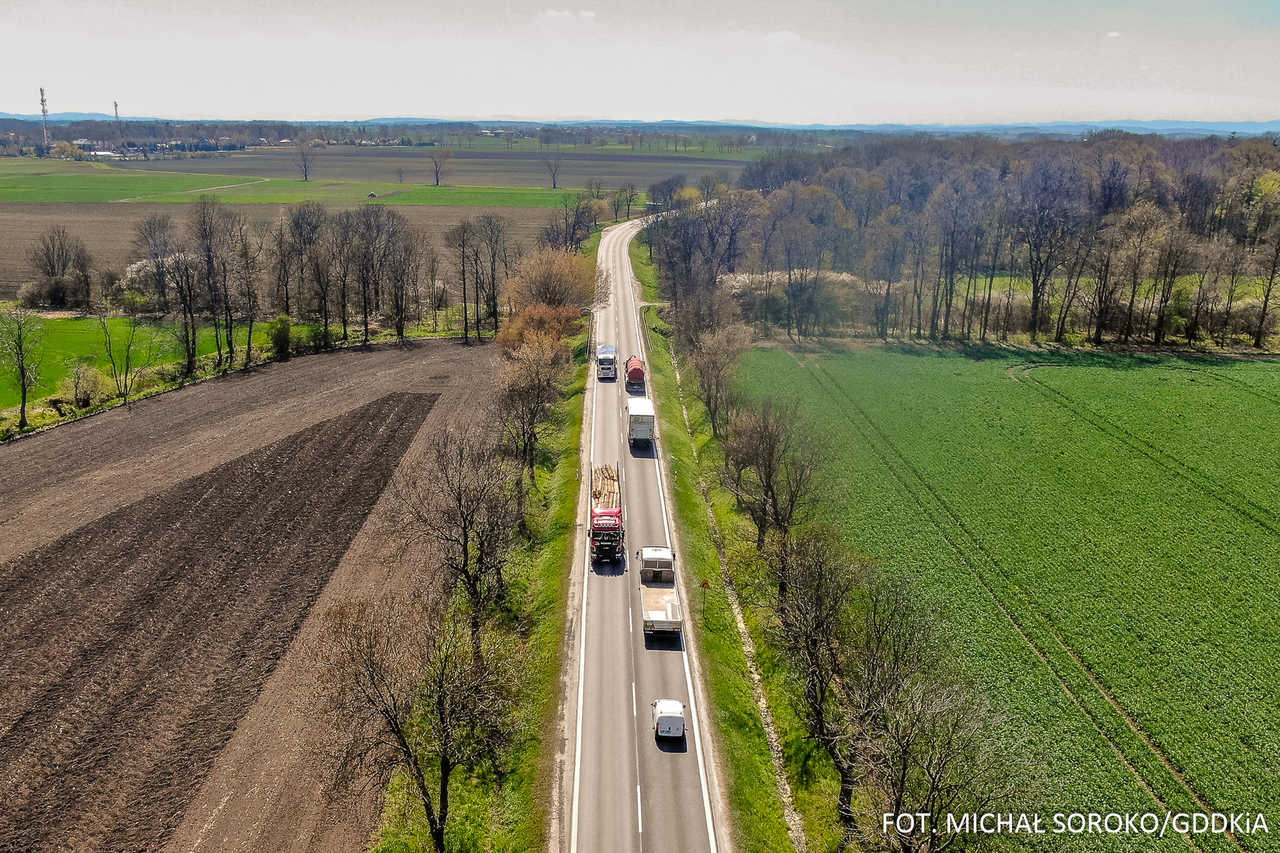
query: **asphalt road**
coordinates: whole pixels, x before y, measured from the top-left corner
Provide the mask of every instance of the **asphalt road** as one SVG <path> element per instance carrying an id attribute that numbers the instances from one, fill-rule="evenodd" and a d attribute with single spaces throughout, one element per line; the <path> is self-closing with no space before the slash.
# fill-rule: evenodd
<path id="1" fill-rule="evenodd" d="M 694 680 L 696 673 L 681 638 L 645 640 L 640 613 L 639 573 L 625 563 L 590 565 L 575 568 L 581 602 L 574 762 L 568 850 L 577 851 L 719 851 L 726 847 L 715 830 L 720 811 L 705 720 L 705 701 Z M 620 463 L 626 549 L 631 556 L 642 545 L 667 545 L 675 550 L 677 574 L 683 572 L 660 467 L 661 434 L 653 449 L 628 447 L 625 408 L 628 392 L 623 381 L 597 381 L 592 364 L 588 424 L 583 436 L 593 465 Z M 642 224 L 635 220 L 605 230 L 600 243 L 597 265 L 608 274 L 611 286 L 608 304 L 596 307 L 594 344 L 613 343 L 617 348 L 620 377 L 626 357 L 637 353 L 649 363 L 641 338 L 634 279 L 626 248 Z M 650 717 L 650 701 L 672 697 L 686 704 L 686 738 L 682 744 L 656 743 Z"/>

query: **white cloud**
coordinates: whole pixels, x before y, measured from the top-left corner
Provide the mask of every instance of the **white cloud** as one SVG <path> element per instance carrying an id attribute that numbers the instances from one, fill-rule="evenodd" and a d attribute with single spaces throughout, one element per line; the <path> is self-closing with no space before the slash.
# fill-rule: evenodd
<path id="1" fill-rule="evenodd" d="M 1110 31 L 1106 33 L 1106 37 L 1112 39 L 1119 38 L 1122 34 L 1118 31 Z"/>

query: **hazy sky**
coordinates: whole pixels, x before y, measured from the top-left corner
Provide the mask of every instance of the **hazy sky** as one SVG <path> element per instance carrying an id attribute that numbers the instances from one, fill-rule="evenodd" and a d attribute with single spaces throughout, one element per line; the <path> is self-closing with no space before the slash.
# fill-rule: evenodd
<path id="1" fill-rule="evenodd" d="M 206 3 L 147 0 L 0 0 L 0 112 L 38 113 L 38 86 L 48 89 L 51 111 L 109 112 L 115 99 L 124 115 L 242 118 L 357 119 L 377 116 L 686 119 L 749 119 L 779 122 L 992 122 L 1141 119 L 1280 120 L 1280 0 L 690 0 L 572 0 L 542 0 L 216 0 Z"/>

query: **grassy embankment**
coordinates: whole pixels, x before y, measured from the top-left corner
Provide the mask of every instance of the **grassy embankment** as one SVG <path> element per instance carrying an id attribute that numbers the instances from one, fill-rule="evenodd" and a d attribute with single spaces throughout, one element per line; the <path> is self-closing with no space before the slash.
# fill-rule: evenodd
<path id="1" fill-rule="evenodd" d="M 537 474 L 538 483 L 527 508 L 531 539 L 513 553 L 510 568 L 512 614 L 508 626 L 518 633 L 525 691 L 521 704 L 522 734 L 508 762 L 508 773 L 499 785 L 491 774 L 468 774 L 458 770 L 451 788 L 451 812 L 447 843 L 455 853 L 519 853 L 543 848 L 556 748 L 558 690 L 577 517 L 580 446 L 586 378 L 585 333 L 572 342 L 576 362 L 564 398 L 555 406 L 555 431 L 544 443 Z M 379 853 L 417 853 L 432 850 L 420 805 L 398 778 L 390 787 L 375 850 Z"/>
<path id="2" fill-rule="evenodd" d="M 709 714 L 715 728 L 716 752 L 728 797 L 735 846 L 743 852 L 791 850 L 762 723 L 754 701 L 746 658 L 729 604 L 706 507 L 699 485 L 698 444 L 686 429 L 681 404 L 689 405 L 690 419 L 700 418 L 699 406 L 677 384 L 667 328 L 652 308 L 646 308 L 652 381 L 658 408 L 662 448 L 673 490 L 672 498 L 681 549 L 680 560 L 693 601 L 689 602 L 689 618 L 696 624 L 696 638 L 710 702 Z M 647 302 L 657 289 L 652 264 L 636 262 L 636 242 L 632 242 L 632 261 Z M 710 589 L 699 588 L 705 579 Z"/>
<path id="3" fill-rule="evenodd" d="M 1259 652 L 1262 624 L 1280 615 L 1280 599 L 1269 591 L 1238 597 L 1254 572 L 1278 577 L 1276 518 L 1280 503 L 1280 460 L 1251 453 L 1280 394 L 1276 365 L 1030 352 L 992 348 L 969 355 L 919 348 L 873 347 L 842 355 L 756 350 L 744 359 L 743 384 L 756 394 L 783 391 L 831 442 L 832 472 L 821 518 L 838 526 L 851 546 L 876 558 L 887 571 L 912 575 L 958 634 L 959 661 L 1009 717 L 1039 769 L 1025 806 L 1032 811 L 1204 810 L 1248 801 L 1264 811 L 1277 807 L 1264 731 L 1275 716 L 1280 667 Z M 747 609 L 747 618 L 811 850 L 832 850 L 836 842 L 834 774 L 792 713 L 779 664 L 766 636 L 764 613 Z M 690 412 L 701 472 L 729 552 L 750 547 L 751 530 L 717 482 L 718 451 L 696 406 Z M 1057 836 L 1063 850 L 1152 849 L 1149 838 Z M 1218 836 L 1196 838 L 1198 849 L 1227 849 L 1230 844 Z M 1263 836 L 1252 836 L 1249 849 L 1269 849 Z M 1053 363 L 1022 376 L 1027 361 Z M 1168 837 L 1160 845 L 1171 850 L 1183 843 Z"/>

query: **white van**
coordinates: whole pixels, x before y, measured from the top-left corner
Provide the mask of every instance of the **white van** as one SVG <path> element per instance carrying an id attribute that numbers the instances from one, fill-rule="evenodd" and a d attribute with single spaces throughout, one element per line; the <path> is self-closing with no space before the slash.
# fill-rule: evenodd
<path id="1" fill-rule="evenodd" d="M 596 351 L 597 379 L 617 379 L 616 348 L 612 345 L 605 344 L 597 347 Z"/>
<path id="2" fill-rule="evenodd" d="M 656 699 L 651 704 L 655 738 L 671 738 L 676 739 L 683 738 L 685 734 L 684 704 L 678 700 L 672 699 Z"/>
<path id="3" fill-rule="evenodd" d="M 639 442 L 652 442 L 655 438 L 655 411 L 652 401 L 646 397 L 628 397 L 627 403 L 628 441 L 633 444 Z"/>

